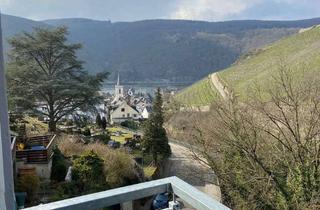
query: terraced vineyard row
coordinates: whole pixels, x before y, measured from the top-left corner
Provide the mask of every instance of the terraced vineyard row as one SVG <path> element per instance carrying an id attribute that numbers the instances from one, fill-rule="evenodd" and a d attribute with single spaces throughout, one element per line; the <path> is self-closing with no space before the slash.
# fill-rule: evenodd
<path id="1" fill-rule="evenodd" d="M 176 95 L 176 100 L 184 105 L 195 106 L 201 106 L 208 105 L 218 97 L 219 97 L 217 92 L 213 86 L 209 78 L 207 77 L 190 86 L 186 88 Z"/>

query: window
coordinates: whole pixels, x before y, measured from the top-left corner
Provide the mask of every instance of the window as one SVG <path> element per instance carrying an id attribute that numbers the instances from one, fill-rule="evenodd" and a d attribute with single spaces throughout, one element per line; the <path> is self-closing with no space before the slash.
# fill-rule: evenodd
<path id="1" fill-rule="evenodd" d="M 130 113 L 127 113 L 127 117 L 130 117 Z"/>
<path id="2" fill-rule="evenodd" d="M 121 108 L 121 112 L 125 112 L 125 108 Z"/>
<path id="3" fill-rule="evenodd" d="M 137 115 L 135 114 L 132 116 L 137 117 Z"/>
<path id="4" fill-rule="evenodd" d="M 121 94 L 121 89 L 119 89 L 119 94 Z"/>
<path id="5" fill-rule="evenodd" d="M 123 114 L 122 117 L 125 118 L 125 114 Z"/>

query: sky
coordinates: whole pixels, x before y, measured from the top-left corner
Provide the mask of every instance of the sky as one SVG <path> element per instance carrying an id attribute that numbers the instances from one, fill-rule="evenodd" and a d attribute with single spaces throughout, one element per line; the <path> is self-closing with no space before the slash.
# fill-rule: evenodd
<path id="1" fill-rule="evenodd" d="M 241 19 L 281 20 L 293 20 L 320 17 L 320 0 L 0 0 L 0 8 L 3 13 L 27 18 L 35 20 L 40 20 L 62 18 L 73 18 L 77 17 L 101 20 L 110 20 L 114 22 L 123 21 L 133 21 L 147 19 L 182 19 L 212 21 L 219 21 Z"/>

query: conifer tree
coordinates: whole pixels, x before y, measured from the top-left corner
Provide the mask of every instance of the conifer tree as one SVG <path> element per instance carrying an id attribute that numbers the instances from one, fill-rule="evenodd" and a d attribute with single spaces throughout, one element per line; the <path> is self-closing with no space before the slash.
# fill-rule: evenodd
<path id="1" fill-rule="evenodd" d="M 169 145 L 167 136 L 166 131 L 163 127 L 164 120 L 163 113 L 163 106 L 162 108 L 163 103 L 162 96 L 160 88 L 158 88 L 156 92 L 154 101 L 153 106 L 153 111 L 150 116 L 145 125 L 144 129 L 143 144 L 144 149 L 145 148 L 146 152 L 148 152 L 152 155 L 154 163 L 157 164 L 159 160 L 161 160 L 170 156 L 171 152 L 170 146 Z"/>
<path id="2" fill-rule="evenodd" d="M 100 114 L 97 114 L 96 119 L 96 125 L 99 127 L 97 128 L 102 128 L 102 120 Z"/>
<path id="3" fill-rule="evenodd" d="M 103 99 L 99 93 L 104 81 L 107 77 L 108 73 L 104 72 L 95 75 L 91 75 L 83 69 L 83 62 L 78 59 L 77 53 L 81 46 L 80 44 L 72 44 L 67 41 L 68 30 L 64 27 L 56 28 L 35 28 L 33 32 L 25 32 L 8 40 L 11 47 L 7 69 L 8 91 L 12 105 L 24 109 L 24 111 L 31 111 L 45 116 L 49 118 L 49 132 L 56 132 L 56 124 L 67 115 L 72 115 L 78 110 L 85 112 L 95 109 L 95 105 L 100 103 Z M 38 110 L 37 102 L 45 103 L 46 109 Z"/>
<path id="4" fill-rule="evenodd" d="M 104 131 L 106 129 L 107 125 L 107 121 L 105 117 L 102 117 L 101 123 L 101 127 Z"/>

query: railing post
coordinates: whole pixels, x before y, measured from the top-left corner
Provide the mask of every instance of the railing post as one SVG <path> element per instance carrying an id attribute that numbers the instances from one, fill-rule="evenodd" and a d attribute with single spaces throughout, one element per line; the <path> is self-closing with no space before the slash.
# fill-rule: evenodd
<path id="1" fill-rule="evenodd" d="M 8 116 L 8 109 L 6 93 L 5 73 L 4 68 L 4 62 L 2 42 L 2 37 L 1 16 L 1 11 L 0 14 L 0 210 L 15 210 L 15 202 L 13 186 L 13 170 L 11 150 L 11 141 L 9 133 Z"/>
<path id="2" fill-rule="evenodd" d="M 133 210 L 133 201 L 129 201 L 122 203 L 121 206 L 121 210 Z"/>

